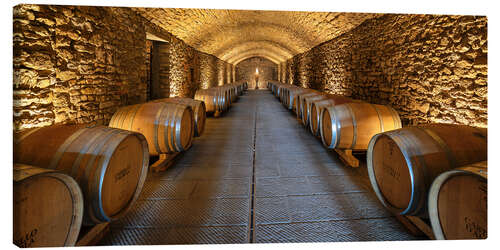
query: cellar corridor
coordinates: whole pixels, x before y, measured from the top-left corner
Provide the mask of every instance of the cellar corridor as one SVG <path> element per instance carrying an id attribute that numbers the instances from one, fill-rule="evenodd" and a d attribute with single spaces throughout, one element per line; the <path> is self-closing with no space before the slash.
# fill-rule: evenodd
<path id="1" fill-rule="evenodd" d="M 149 173 L 139 200 L 125 217 L 111 224 L 110 233 L 101 241 L 101 245 L 202 244 L 209 243 L 324 242 L 390 240 L 416 240 L 378 201 L 370 187 L 365 167 L 357 168 L 345 167 L 334 153 L 329 152 L 308 132 L 296 120 L 294 115 L 282 106 L 268 90 L 249 90 L 234 103 L 232 109 L 221 117 L 207 119 L 204 136 L 195 139 L 193 146 L 167 172 Z"/>
<path id="2" fill-rule="evenodd" d="M 378 241 L 488 239 L 487 151 L 488 145 L 488 17 L 482 14 L 409 14 L 345 12 L 338 5 L 335 10 L 299 11 L 245 9 L 94 6 L 35 4 L 12 5 L 12 100 L 12 111 L 13 243 L 19 247 L 316 242 Z"/>

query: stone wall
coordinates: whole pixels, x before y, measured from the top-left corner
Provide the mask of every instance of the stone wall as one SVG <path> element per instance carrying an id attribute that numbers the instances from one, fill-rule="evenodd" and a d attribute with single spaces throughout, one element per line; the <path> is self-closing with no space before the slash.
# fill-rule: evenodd
<path id="1" fill-rule="evenodd" d="M 387 14 L 364 22 L 352 30 L 334 39 L 319 45 L 304 53 L 297 55 L 280 65 L 280 81 L 320 90 L 331 93 L 340 94 L 378 104 L 389 104 L 397 110 L 405 124 L 416 124 L 434 122 L 464 124 L 483 127 L 487 127 L 487 18 L 470 16 L 418 15 L 403 15 Z"/>
<path id="2" fill-rule="evenodd" d="M 201 88 L 206 89 L 212 87 L 214 87 L 218 85 L 217 76 L 216 58 L 208 55 L 209 54 L 200 54 L 200 62 L 201 76 L 200 80 L 201 84 Z"/>
<path id="3" fill-rule="evenodd" d="M 13 99 L 14 129 L 21 130 L 32 127 L 40 127 L 58 123 L 84 123 L 94 121 L 103 124 L 107 124 L 113 113 L 121 106 L 144 102 L 148 99 L 148 45 L 146 39 L 146 31 L 167 41 L 165 54 L 169 67 L 161 70 L 168 81 L 162 81 L 162 96 L 184 96 L 193 97 L 197 88 L 229 82 L 225 73 L 226 63 L 213 56 L 197 51 L 166 31 L 153 24 L 129 8 L 38 5 L 19 5 L 14 7 L 13 25 L 14 67 Z M 201 58 L 205 59 L 210 69 L 221 70 L 222 73 L 200 70 L 203 65 Z M 219 74 L 222 79 L 212 78 L 212 74 Z"/>
<path id="4" fill-rule="evenodd" d="M 240 62 L 235 66 L 236 74 L 236 81 L 247 80 L 250 89 L 254 89 L 256 85 L 256 69 L 258 68 L 259 72 L 258 77 L 258 85 L 261 90 L 267 87 L 267 80 L 277 80 L 278 78 L 277 71 L 278 73 L 278 65 L 264 58 L 260 57 L 251 57 L 253 58 L 246 59 Z"/>

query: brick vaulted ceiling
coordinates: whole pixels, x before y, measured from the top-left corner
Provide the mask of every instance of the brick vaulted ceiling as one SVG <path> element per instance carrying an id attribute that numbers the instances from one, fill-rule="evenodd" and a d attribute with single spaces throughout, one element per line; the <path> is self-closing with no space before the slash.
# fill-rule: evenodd
<path id="1" fill-rule="evenodd" d="M 355 27 L 365 20 L 373 17 L 378 14 L 322 12 L 272 11 L 238 10 L 192 9 L 160 8 L 134 8 L 134 10 L 147 19 L 165 29 L 188 44 L 199 50 L 216 56 L 223 60 L 236 65 L 240 61 L 256 56 L 264 57 L 276 63 L 282 62 L 297 54 L 304 52 L 321 43 L 330 40 Z"/>

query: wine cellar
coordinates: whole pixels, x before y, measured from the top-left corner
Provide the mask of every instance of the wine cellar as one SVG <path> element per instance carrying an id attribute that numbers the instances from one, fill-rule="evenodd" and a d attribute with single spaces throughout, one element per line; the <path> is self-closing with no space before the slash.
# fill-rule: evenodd
<path id="1" fill-rule="evenodd" d="M 393 14 L 325 12 L 79 6 L 22 4 L 13 7 L 13 244 L 22 247 L 329 242 L 451 240 L 488 239 L 487 194 L 487 53 L 487 16 L 465 15 Z"/>

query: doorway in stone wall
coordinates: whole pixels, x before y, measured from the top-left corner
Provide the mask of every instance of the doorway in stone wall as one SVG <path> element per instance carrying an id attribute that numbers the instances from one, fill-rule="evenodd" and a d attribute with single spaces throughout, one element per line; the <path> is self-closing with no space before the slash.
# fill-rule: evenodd
<path id="1" fill-rule="evenodd" d="M 169 42 L 152 34 L 146 33 L 146 48 L 147 54 L 146 58 L 147 82 L 147 101 L 161 98 L 165 98 L 169 97 L 169 64 L 170 62 L 169 57 L 170 49 Z"/>
<path id="2" fill-rule="evenodd" d="M 159 61 L 160 63 L 159 56 L 159 44 L 160 42 L 152 40 L 146 40 L 147 52 L 147 81 L 147 100 L 153 100 L 159 98 L 159 84 L 160 72 Z"/>

